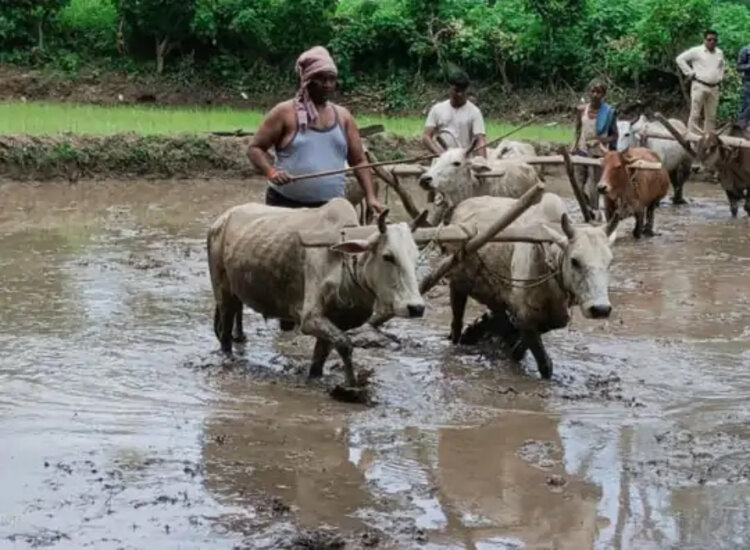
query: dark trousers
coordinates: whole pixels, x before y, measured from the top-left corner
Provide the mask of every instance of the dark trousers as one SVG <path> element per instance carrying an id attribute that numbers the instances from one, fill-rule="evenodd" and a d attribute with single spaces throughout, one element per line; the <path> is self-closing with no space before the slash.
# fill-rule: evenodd
<path id="1" fill-rule="evenodd" d="M 285 197 L 272 188 L 271 187 L 267 187 L 265 199 L 265 205 L 290 208 L 316 208 L 324 205 L 328 201 L 308 203 L 300 202 Z"/>

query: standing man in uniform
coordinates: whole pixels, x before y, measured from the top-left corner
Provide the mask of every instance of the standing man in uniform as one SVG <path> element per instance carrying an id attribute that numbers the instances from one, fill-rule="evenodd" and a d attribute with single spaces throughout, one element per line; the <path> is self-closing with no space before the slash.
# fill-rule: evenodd
<path id="1" fill-rule="evenodd" d="M 300 88 L 294 98 L 277 104 L 267 115 L 251 142 L 247 155 L 253 165 L 268 178 L 265 202 L 269 205 L 295 208 L 321 206 L 333 198 L 345 196 L 345 174 L 339 174 L 297 181 L 292 176 L 345 168 L 347 161 L 352 168 L 365 164 L 366 160 L 357 125 L 348 110 L 329 101 L 336 87 L 337 69 L 328 51 L 317 45 L 299 56 L 296 65 L 296 71 L 300 79 Z M 375 195 L 369 168 L 355 170 L 355 176 L 365 192 L 366 205 L 379 214 L 383 209 Z M 269 151 L 275 148 L 276 162 L 272 163 Z"/>
<path id="2" fill-rule="evenodd" d="M 441 140 L 447 147 L 469 147 L 476 136 L 477 140 L 477 154 L 486 157 L 486 135 L 483 117 L 479 108 L 468 100 L 467 93 L 469 82 L 468 75 L 462 71 L 454 71 L 449 78 L 449 99 L 433 105 L 428 114 L 423 134 L 423 144 L 432 152 L 439 155 L 446 149 L 436 141 Z"/>
<path id="3" fill-rule="evenodd" d="M 737 66 L 737 70 L 743 77 L 743 85 L 740 110 L 737 123 L 740 129 L 744 131 L 750 121 L 750 45 L 746 45 L 739 52 Z"/>
<path id="4" fill-rule="evenodd" d="M 717 47 L 718 35 L 716 31 L 710 30 L 705 32 L 703 44 L 689 49 L 680 54 L 676 59 L 678 67 L 691 83 L 691 103 L 688 124 L 688 131 L 699 134 L 715 131 L 716 126 L 716 117 L 719 99 L 719 86 L 724 76 L 725 65 L 723 51 Z"/>

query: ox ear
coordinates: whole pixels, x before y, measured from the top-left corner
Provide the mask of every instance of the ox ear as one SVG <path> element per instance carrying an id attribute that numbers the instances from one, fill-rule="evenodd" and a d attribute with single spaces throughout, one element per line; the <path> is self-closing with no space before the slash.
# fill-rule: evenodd
<path id="1" fill-rule="evenodd" d="M 554 229 L 545 224 L 540 225 L 547 234 L 548 234 L 552 241 L 556 244 L 563 250 L 567 249 L 568 244 L 568 240 L 565 236 Z"/>
<path id="2" fill-rule="evenodd" d="M 347 241 L 330 246 L 330 250 L 347 254 L 359 254 L 368 251 L 373 246 L 373 242 L 369 240 L 359 239 L 354 239 Z"/>
<path id="3" fill-rule="evenodd" d="M 472 172 L 477 173 L 485 173 L 491 171 L 492 169 L 487 160 L 483 157 L 473 157 L 470 162 L 470 168 Z"/>
<path id="4" fill-rule="evenodd" d="M 569 240 L 574 238 L 575 232 L 569 217 L 567 213 L 563 213 L 561 219 L 561 226 L 565 235 Z"/>
<path id="5" fill-rule="evenodd" d="M 385 234 L 387 229 L 387 217 L 390 209 L 384 209 L 378 217 L 377 223 L 380 234 Z"/>

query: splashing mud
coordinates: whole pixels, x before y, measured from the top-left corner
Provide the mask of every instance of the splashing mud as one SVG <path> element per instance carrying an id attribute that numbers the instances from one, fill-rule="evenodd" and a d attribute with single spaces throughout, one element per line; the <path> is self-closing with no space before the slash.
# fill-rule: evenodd
<path id="1" fill-rule="evenodd" d="M 323 380 L 309 385 L 304 376 L 312 339 L 278 330 L 276 324 L 247 311 L 248 342 L 231 362 L 221 358 L 211 327 L 212 302 L 204 250 L 205 228 L 225 207 L 262 196 L 257 180 L 0 185 L 0 439 L 0 547 L 105 548 L 462 548 L 471 549 L 750 548 L 750 363 L 749 222 L 731 219 L 718 187 L 690 184 L 691 205 L 680 208 L 665 205 L 657 211 L 657 237 L 634 242 L 625 221 L 616 249 L 612 288 L 614 315 L 606 322 L 587 321 L 576 314 L 571 327 L 544 337 L 557 366 L 552 381 L 540 381 L 531 359 L 518 367 L 492 346 L 454 348 L 448 341 L 449 310 L 444 286 L 430 292 L 428 314 L 423 321 L 392 320 L 385 328 L 388 344 L 356 348 L 356 365 L 372 369 L 371 388 L 375 403 L 368 407 L 332 402 L 325 390 L 343 379 L 339 361 L 332 356 Z M 566 191 L 561 179 L 551 186 Z"/>

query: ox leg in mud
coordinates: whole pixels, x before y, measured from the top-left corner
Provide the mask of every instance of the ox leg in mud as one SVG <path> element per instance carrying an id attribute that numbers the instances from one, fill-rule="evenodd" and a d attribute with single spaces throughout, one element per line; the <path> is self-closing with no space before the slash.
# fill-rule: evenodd
<path id="1" fill-rule="evenodd" d="M 553 372 L 553 363 L 546 351 L 540 333 L 532 330 L 524 330 L 522 333 L 522 340 L 525 345 L 531 352 L 536 362 L 540 374 L 543 379 L 550 379 Z"/>
<path id="2" fill-rule="evenodd" d="M 317 338 L 315 346 L 311 366 L 309 372 L 309 378 L 320 378 L 323 374 L 323 366 L 333 347 L 331 343 L 321 338 Z"/>
<path id="3" fill-rule="evenodd" d="M 654 225 L 654 216 L 657 205 L 653 203 L 647 207 L 646 212 L 646 217 L 644 229 L 643 234 L 646 236 L 654 236 L 655 234 L 653 227 Z"/>
<path id="4" fill-rule="evenodd" d="M 452 282 L 450 283 L 450 302 L 452 313 L 452 318 L 450 338 L 453 344 L 458 344 L 462 339 L 463 322 L 465 310 L 469 295 Z"/>

